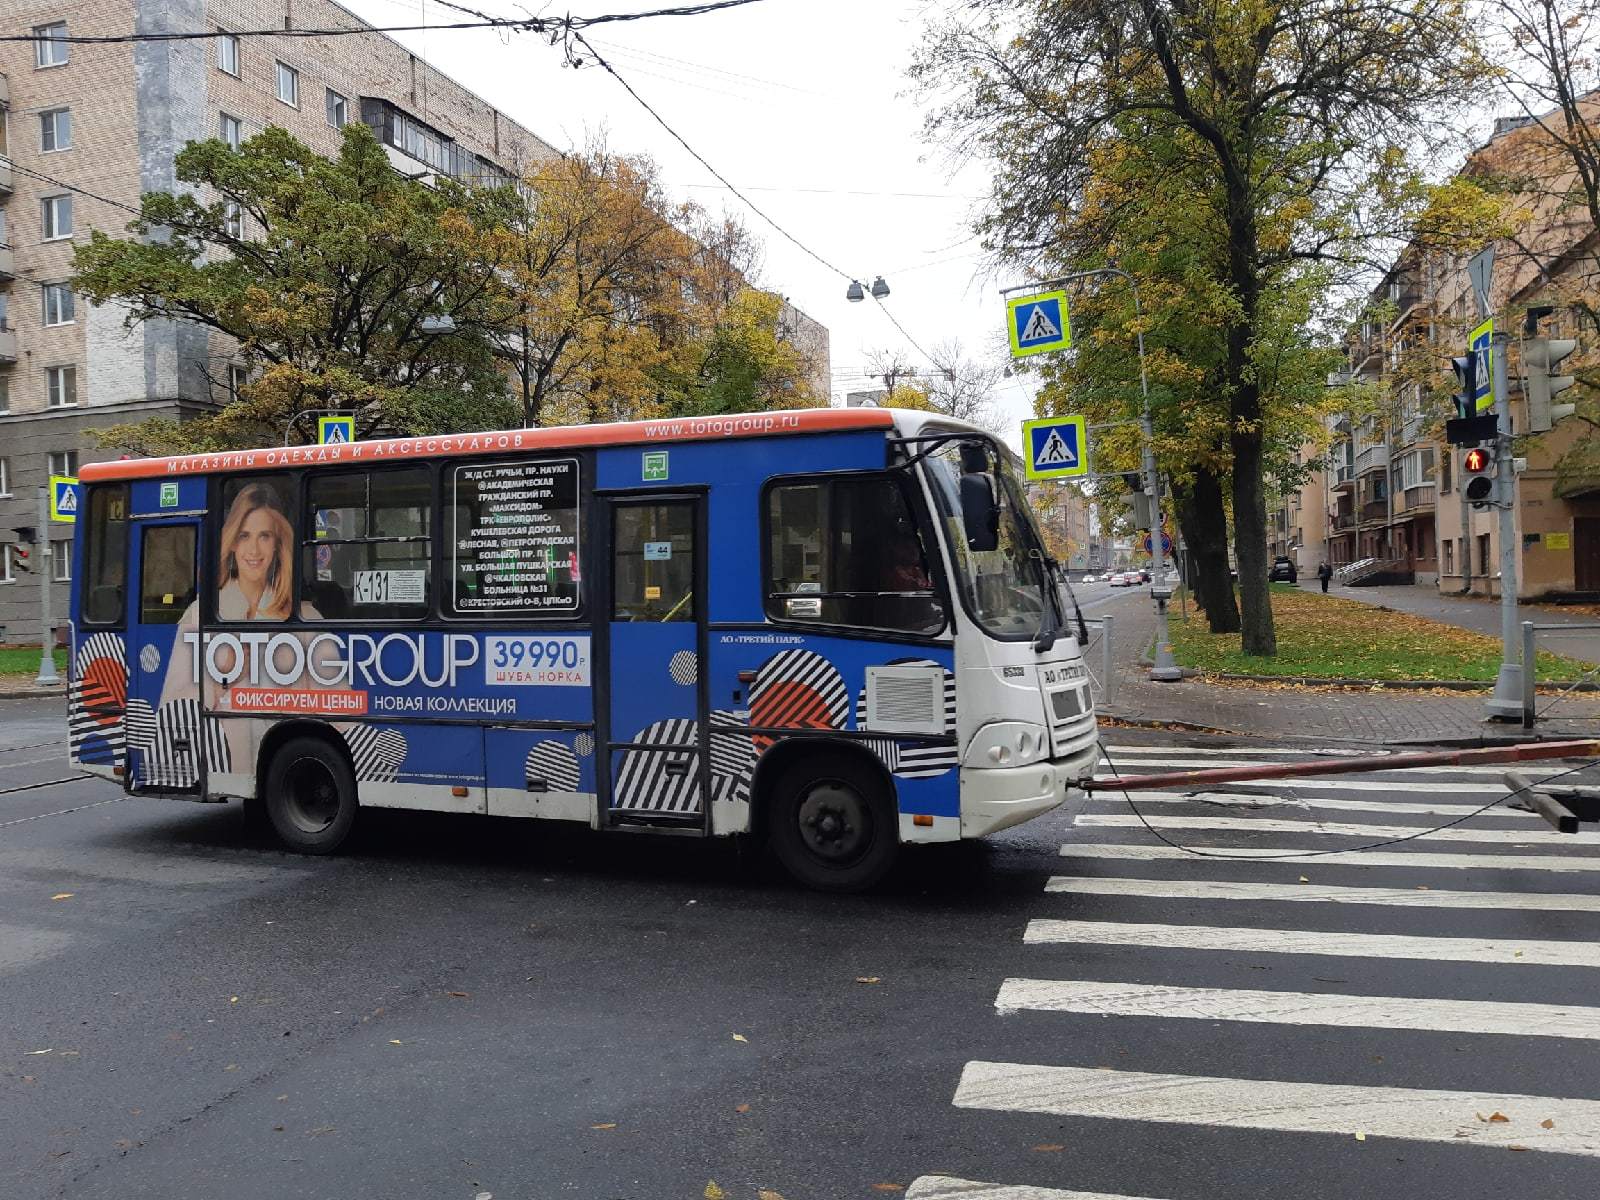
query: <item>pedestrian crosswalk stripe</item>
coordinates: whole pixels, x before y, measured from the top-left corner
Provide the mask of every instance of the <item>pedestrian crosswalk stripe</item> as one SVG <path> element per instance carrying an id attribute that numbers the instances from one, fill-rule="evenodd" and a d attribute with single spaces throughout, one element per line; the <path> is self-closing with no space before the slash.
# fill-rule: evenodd
<path id="1" fill-rule="evenodd" d="M 1079 1117 L 1296 1132 L 1329 1133 L 1467 1145 L 1522 1146 L 1532 1150 L 1591 1156 L 1600 1155 L 1600 1101 L 1536 1096 L 1226 1078 L 980 1061 L 966 1063 L 954 1100 L 956 1107 Z M 1510 1119 L 1492 1122 L 1479 1117 L 1498 1112 Z"/>
<path id="2" fill-rule="evenodd" d="M 1034 919 L 1027 925 L 1023 941 L 1028 944 L 1087 944 L 1209 951 L 1249 952 L 1503 964 L 1600 967 L 1600 943 L 1589 941 L 1561 941 L 1418 936 L 1265 928 L 1222 927 L 1099 921 Z"/>
<path id="3" fill-rule="evenodd" d="M 1246 809 L 1282 808 L 1289 811 L 1306 812 L 1320 809 L 1376 813 L 1415 814 L 1438 816 L 1460 816 L 1465 811 L 1481 807 L 1478 801 L 1452 802 L 1442 797 L 1438 800 L 1425 802 L 1365 801 L 1323 797 L 1276 797 L 1268 793 L 1201 792 L 1179 795 L 1167 792 L 1131 790 L 1096 794 L 1092 803 L 1125 807 L 1125 800 L 1130 799 L 1140 805 L 1205 804 Z M 1497 817 L 1535 818 L 1537 814 L 1502 806 L 1488 812 Z"/>
<path id="4" fill-rule="evenodd" d="M 1214 851 L 1236 859 L 1267 858 L 1285 864 L 1310 863 L 1332 866 L 1386 867 L 1491 870 L 1537 870 L 1561 872 L 1600 872 L 1600 858 L 1562 855 L 1466 854 L 1367 850 L 1335 855 L 1296 852 L 1305 848 L 1213 847 Z M 1181 848 L 1162 844 L 1065 843 L 1059 853 L 1064 857 L 1127 860 L 1181 860 L 1192 864 L 1206 860 Z"/>
<path id="5" fill-rule="evenodd" d="M 1033 1186 L 986 1183 L 944 1176 L 923 1176 L 914 1181 L 905 1193 L 905 1200 L 1141 1200 L 1141 1198 Z"/>
<path id="6" fill-rule="evenodd" d="M 1256 787 L 1272 789 L 1373 791 L 1386 793 L 1433 792 L 1490 796 L 1506 794 L 1509 790 L 1504 784 L 1449 782 L 1352 780 L 1325 778 L 1321 779 L 1291 779 L 1224 781 L 1229 788 Z M 1099 772 L 1093 777 L 1098 780 L 1136 779 L 1140 773 Z M 1206 785 L 1199 783 L 1188 786 L 1190 790 L 1198 790 Z"/>
<path id="7" fill-rule="evenodd" d="M 1600 912 L 1600 895 L 1438 890 L 1431 889 L 1339 887 L 1308 883 L 1248 883 L 1151 879 L 1052 877 L 1045 886 L 1048 893 L 1191 900 L 1303 902 L 1431 908 Z"/>
<path id="8" fill-rule="evenodd" d="M 1548 842 L 1573 846 L 1600 846 L 1600 833 L 1561 834 L 1550 828 L 1492 829 L 1461 827 L 1431 831 L 1432 827 L 1277 819 L 1263 817 L 1179 816 L 1079 813 L 1073 822 L 1077 826 L 1091 828 L 1154 828 L 1171 830 L 1249 832 L 1285 834 L 1311 834 L 1347 837 L 1394 838 L 1425 834 L 1430 841 L 1458 841 L 1482 843 L 1534 844 Z"/>
<path id="9" fill-rule="evenodd" d="M 1010 978 L 1004 981 L 994 1005 L 1002 1014 L 1028 1010 L 1107 1016 L 1148 1017 L 1374 1029 L 1548 1037 L 1600 1040 L 1600 1008 L 1565 1005 L 1190 987 L 1131 983 Z"/>

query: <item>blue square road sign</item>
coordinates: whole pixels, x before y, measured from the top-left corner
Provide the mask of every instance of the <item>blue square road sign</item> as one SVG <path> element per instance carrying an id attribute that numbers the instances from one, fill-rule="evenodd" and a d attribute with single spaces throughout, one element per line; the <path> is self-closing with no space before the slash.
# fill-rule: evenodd
<path id="1" fill-rule="evenodd" d="M 1088 474 L 1088 442 L 1084 416 L 1080 414 L 1026 421 L 1023 425 L 1023 440 L 1025 475 L 1030 481 L 1079 477 Z"/>
<path id="2" fill-rule="evenodd" d="M 1008 333 L 1012 356 L 1021 357 L 1044 352 L 1068 349 L 1071 343 L 1069 318 L 1065 291 L 1057 291 L 1013 298 L 1007 301 Z"/>

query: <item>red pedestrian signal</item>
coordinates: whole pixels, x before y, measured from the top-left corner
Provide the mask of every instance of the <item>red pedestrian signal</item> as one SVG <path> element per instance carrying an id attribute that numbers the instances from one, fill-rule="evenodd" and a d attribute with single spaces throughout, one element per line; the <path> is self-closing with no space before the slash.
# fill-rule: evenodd
<path id="1" fill-rule="evenodd" d="M 1492 450 L 1480 446 L 1467 450 L 1463 457 L 1464 492 L 1467 500 L 1476 507 L 1486 507 L 1491 501 L 1494 492 L 1496 460 Z"/>

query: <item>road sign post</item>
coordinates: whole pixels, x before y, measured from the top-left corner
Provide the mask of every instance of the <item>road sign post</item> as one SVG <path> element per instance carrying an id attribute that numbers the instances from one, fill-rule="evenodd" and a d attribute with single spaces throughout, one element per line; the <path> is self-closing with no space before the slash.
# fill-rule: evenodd
<path id="1" fill-rule="evenodd" d="M 1145 491 L 1151 499 L 1154 528 L 1163 528 L 1160 500 L 1160 480 L 1155 457 L 1143 334 L 1142 308 L 1137 283 L 1128 272 L 1113 267 L 1074 273 L 1035 284 L 1000 289 L 1003 295 L 1025 291 L 1029 293 L 1007 301 L 1008 334 L 1014 358 L 1071 347 L 1069 319 L 1065 290 L 1039 291 L 1040 287 L 1062 289 L 1066 284 L 1089 278 L 1111 276 L 1123 279 L 1131 288 L 1135 309 L 1135 325 L 1141 389 L 1142 471 L 1145 478 Z M 1155 542 L 1152 552 L 1152 597 L 1156 606 L 1158 634 L 1150 680 L 1175 683 L 1183 676 L 1173 657 L 1169 636 L 1167 600 L 1171 593 L 1165 582 L 1165 555 L 1161 541 Z M 1025 431 L 1025 450 L 1032 448 Z M 1053 337 L 1047 327 L 1054 325 Z"/>
<path id="2" fill-rule="evenodd" d="M 62 682 L 56 671 L 53 654 L 54 642 L 50 591 L 52 570 L 49 531 L 50 510 L 53 506 L 52 487 L 40 487 L 38 494 L 38 522 L 35 533 L 36 573 L 39 579 L 41 602 L 41 657 L 39 670 L 35 682 L 37 686 L 58 687 Z"/>
<path id="3" fill-rule="evenodd" d="M 1499 513 L 1502 658 L 1493 693 L 1485 703 L 1490 715 L 1497 719 L 1521 721 L 1522 713 L 1522 671 L 1533 670 L 1534 663 L 1521 663 L 1518 609 L 1518 550 L 1514 509 L 1516 489 L 1507 367 L 1507 334 L 1495 334 L 1492 355 L 1494 411 L 1498 417 L 1496 503 Z"/>

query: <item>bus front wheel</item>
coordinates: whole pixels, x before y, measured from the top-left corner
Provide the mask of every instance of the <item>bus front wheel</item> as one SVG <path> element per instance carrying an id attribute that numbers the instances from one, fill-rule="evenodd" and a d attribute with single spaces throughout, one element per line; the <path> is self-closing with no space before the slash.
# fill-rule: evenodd
<path id="1" fill-rule="evenodd" d="M 346 758 L 324 740 L 316 737 L 296 737 L 285 743 L 272 757 L 265 777 L 265 811 L 280 840 L 290 849 L 306 854 L 330 854 L 337 850 L 349 834 L 357 809 L 355 778 Z"/>
<path id="2" fill-rule="evenodd" d="M 862 765 L 845 758 L 821 757 L 792 766 L 776 782 L 772 792 L 768 826 L 770 843 L 779 862 L 798 881 L 815 889 L 847 893 L 867 889 L 882 879 L 894 863 L 898 848 L 893 808 L 881 781 Z"/>

